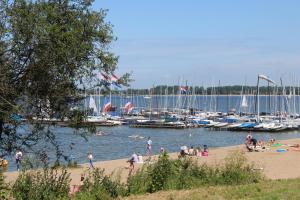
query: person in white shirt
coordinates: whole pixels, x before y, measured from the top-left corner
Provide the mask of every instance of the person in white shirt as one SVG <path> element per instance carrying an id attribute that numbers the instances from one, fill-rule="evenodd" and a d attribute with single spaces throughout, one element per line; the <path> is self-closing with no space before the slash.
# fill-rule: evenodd
<path id="1" fill-rule="evenodd" d="M 20 167 L 22 156 L 23 156 L 21 151 L 19 150 L 17 150 L 16 153 L 15 158 L 17 166 L 17 171 L 21 170 L 20 169 Z"/>
<path id="2" fill-rule="evenodd" d="M 89 153 L 88 156 L 90 167 L 91 168 L 95 169 L 94 168 L 93 161 L 93 157 L 92 153 Z"/>
<path id="3" fill-rule="evenodd" d="M 148 156 L 149 155 L 150 156 L 151 155 L 152 145 L 152 141 L 150 137 L 148 137 L 147 146 L 146 152 Z"/>
<path id="4" fill-rule="evenodd" d="M 138 160 L 139 162 L 137 154 L 134 152 L 131 157 L 127 162 L 129 162 L 129 168 L 128 166 L 129 172 L 128 176 L 131 176 L 133 174 L 134 168 L 134 163 L 136 162 L 137 164 Z"/>

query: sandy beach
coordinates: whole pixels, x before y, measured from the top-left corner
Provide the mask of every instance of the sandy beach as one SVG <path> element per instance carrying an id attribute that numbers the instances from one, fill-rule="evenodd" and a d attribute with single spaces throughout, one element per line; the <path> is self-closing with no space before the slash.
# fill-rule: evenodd
<path id="1" fill-rule="evenodd" d="M 293 144 L 300 144 L 300 138 L 296 139 L 293 139 L 277 141 L 279 143 L 283 145 L 279 147 L 271 147 L 267 150 L 263 152 L 248 152 L 244 145 L 217 148 L 209 149 L 209 157 L 195 157 L 199 163 L 215 164 L 222 163 L 226 157 L 231 153 L 237 150 L 241 150 L 245 152 L 246 158 L 247 156 L 249 162 L 254 162 L 256 165 L 258 170 L 262 170 L 267 179 L 280 179 L 295 178 L 300 177 L 300 151 L 295 151 L 294 148 L 287 146 Z M 122 159 L 106 161 L 96 162 L 94 163 L 95 167 L 101 168 L 105 169 L 105 174 L 110 174 L 113 172 L 120 173 L 122 180 L 126 180 L 129 171 L 125 168 L 129 165 L 127 162 L 128 158 L 125 159 Z M 87 173 L 89 169 L 88 166 L 90 166 L 86 163 L 81 165 L 77 168 L 73 168 L 67 169 L 71 175 L 71 185 L 79 184 L 81 174 Z M 10 183 L 14 181 L 18 177 L 19 172 L 5 172 L 6 181 Z M 170 158 L 176 158 L 178 155 L 178 153 L 170 153 Z M 277 152 L 277 149 L 287 149 L 287 152 Z M 136 169 L 142 166 L 144 164 L 136 164 Z M 156 156 L 152 156 L 152 160 L 156 160 Z M 144 160 L 148 158 L 145 156 Z"/>

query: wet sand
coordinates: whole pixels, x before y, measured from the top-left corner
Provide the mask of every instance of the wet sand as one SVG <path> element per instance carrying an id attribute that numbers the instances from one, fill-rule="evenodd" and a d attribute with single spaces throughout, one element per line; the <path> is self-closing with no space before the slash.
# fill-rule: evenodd
<path id="1" fill-rule="evenodd" d="M 280 179 L 295 178 L 300 177 L 300 151 L 295 151 L 293 147 L 288 147 L 287 144 L 300 144 L 300 138 L 296 139 L 293 139 L 277 141 L 278 143 L 283 144 L 283 146 L 277 147 L 270 147 L 270 149 L 263 152 L 248 152 L 244 145 L 225 147 L 217 148 L 213 149 L 209 149 L 209 157 L 195 157 L 199 163 L 206 163 L 211 165 L 218 164 L 222 163 L 226 157 L 231 153 L 237 150 L 243 151 L 248 159 L 249 162 L 254 162 L 258 170 L 262 170 L 267 179 Z M 126 162 L 128 158 L 124 159 L 105 161 L 95 162 L 94 165 L 96 167 L 105 169 L 105 174 L 110 174 L 114 172 L 116 175 L 120 175 L 122 181 L 126 181 L 128 174 L 128 169 L 125 168 L 130 165 Z M 78 168 L 69 168 L 68 171 L 71 175 L 71 185 L 79 184 L 81 174 L 87 173 L 90 170 L 87 163 L 82 165 Z M 19 172 L 5 172 L 6 181 L 10 183 L 14 181 L 18 177 Z M 178 153 L 171 153 L 170 156 L 172 158 L 177 158 Z M 288 151 L 281 153 L 276 151 L 278 149 L 287 149 Z M 144 164 L 135 164 L 135 170 Z M 151 157 L 152 161 L 153 160 L 157 159 L 156 155 Z M 143 158 L 145 161 L 148 157 L 144 156 Z"/>

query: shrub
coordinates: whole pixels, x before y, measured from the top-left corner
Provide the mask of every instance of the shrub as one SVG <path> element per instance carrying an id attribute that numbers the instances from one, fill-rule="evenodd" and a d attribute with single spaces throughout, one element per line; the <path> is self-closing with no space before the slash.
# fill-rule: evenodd
<path id="1" fill-rule="evenodd" d="M 120 196 L 126 196 L 127 194 L 127 190 L 125 185 L 120 182 L 120 180 L 114 180 L 113 181 L 112 176 L 113 175 L 109 176 L 104 175 L 104 170 L 103 170 L 96 168 L 96 169 L 89 173 L 87 177 L 85 178 L 83 186 L 81 186 L 81 192 L 80 192 L 76 195 L 76 199 L 85 199 L 83 198 L 92 199 L 105 199 L 116 198 Z"/>
<path id="2" fill-rule="evenodd" d="M 164 154 L 160 155 L 158 161 L 155 163 L 150 165 L 146 165 L 135 174 L 128 179 L 128 192 L 131 194 L 139 194 L 148 192 L 152 193 L 160 190 L 179 189 L 186 189 L 198 187 L 206 185 L 219 185 L 255 183 L 261 180 L 262 176 L 261 172 L 253 170 L 254 165 L 247 163 L 247 159 L 242 152 L 234 152 L 225 159 L 225 164 L 221 165 L 209 166 L 205 163 L 200 165 L 195 161 L 190 158 L 186 158 L 174 160 L 169 159 L 168 155 Z"/>
<path id="3" fill-rule="evenodd" d="M 4 177 L 2 173 L 2 171 L 0 171 L 0 198 L 1 200 L 5 200 L 9 198 L 9 187 L 4 181 Z"/>
<path id="4" fill-rule="evenodd" d="M 46 200 L 59 199 L 68 199 L 69 186 L 70 182 L 69 175 L 65 169 L 61 169 L 59 172 L 57 169 L 50 169 L 46 168 L 41 171 L 27 172 L 20 174 L 12 188 L 13 193 L 13 197 L 17 200 L 38 200 L 42 199 Z"/>
<path id="5" fill-rule="evenodd" d="M 255 183 L 262 179 L 262 175 L 260 171 L 252 170 L 256 167 L 252 164 L 247 163 L 247 160 L 243 152 L 239 151 L 235 151 L 237 152 L 234 152 L 226 158 L 226 160 L 225 164 L 221 170 L 219 179 L 221 184 L 240 184 L 251 183 Z"/>

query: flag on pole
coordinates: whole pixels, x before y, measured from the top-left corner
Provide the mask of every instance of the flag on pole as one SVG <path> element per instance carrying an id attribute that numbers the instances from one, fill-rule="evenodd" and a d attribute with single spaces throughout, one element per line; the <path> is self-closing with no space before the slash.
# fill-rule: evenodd
<path id="1" fill-rule="evenodd" d="M 99 75 L 100 80 L 100 84 L 106 88 L 108 91 L 111 84 L 110 81 L 110 77 L 106 74 L 102 72 L 100 72 Z"/>
<path id="2" fill-rule="evenodd" d="M 273 81 L 268 77 L 264 75 L 258 75 L 258 77 L 265 80 L 274 84 L 277 84 Z"/>
<path id="3" fill-rule="evenodd" d="M 99 74 L 101 80 L 109 81 L 110 79 L 110 77 L 106 74 L 102 72 L 100 72 L 100 76 Z"/>
<path id="4" fill-rule="evenodd" d="M 121 88 L 121 85 L 118 83 L 119 79 L 116 75 L 112 73 L 111 77 L 110 81 L 111 79 L 111 83 L 115 86 L 115 89 L 117 89 Z"/>
<path id="5" fill-rule="evenodd" d="M 112 72 L 111 81 L 114 82 L 118 82 L 119 78 L 114 74 Z"/>

